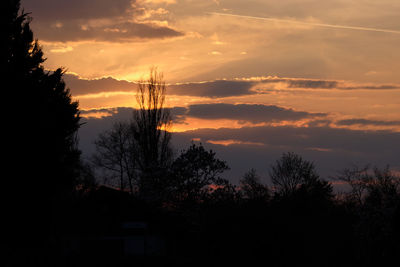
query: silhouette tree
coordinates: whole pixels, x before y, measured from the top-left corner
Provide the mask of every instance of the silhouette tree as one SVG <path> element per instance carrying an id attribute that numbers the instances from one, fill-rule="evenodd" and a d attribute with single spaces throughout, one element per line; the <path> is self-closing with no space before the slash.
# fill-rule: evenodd
<path id="1" fill-rule="evenodd" d="M 240 189 L 246 199 L 251 200 L 267 200 L 269 197 L 269 192 L 268 187 L 260 182 L 260 178 L 254 169 L 250 169 L 247 173 L 245 173 L 243 177 L 240 181 Z"/>
<path id="2" fill-rule="evenodd" d="M 300 155 L 291 152 L 287 153 L 284 153 L 280 159 L 276 161 L 275 165 L 271 166 L 270 177 L 277 194 L 281 196 L 287 196 L 291 195 L 300 189 L 303 191 L 307 191 L 310 193 L 316 193 L 315 189 L 323 195 L 329 196 L 331 195 L 332 189 L 328 182 L 320 180 L 319 176 L 316 171 L 313 163 L 302 159 Z"/>
<path id="3" fill-rule="evenodd" d="M 347 194 L 347 204 L 351 205 L 353 214 L 359 218 L 354 226 L 356 239 L 358 246 L 354 248 L 359 260 L 365 266 L 386 265 L 394 260 L 400 248 L 399 243 L 399 236 L 395 236 L 399 229 L 398 223 L 396 218 L 400 209 L 400 177 L 396 176 L 388 167 L 381 169 L 367 166 L 363 168 L 354 166 L 344 170 L 336 178 L 349 184 L 350 190 Z"/>
<path id="4" fill-rule="evenodd" d="M 392 206 L 395 204 L 394 202 L 398 201 L 400 196 L 400 177 L 396 175 L 390 170 L 389 166 L 385 167 L 387 168 L 380 169 L 376 167 L 373 170 L 373 174 L 366 184 L 368 195 L 367 193 L 366 200 L 367 204 L 379 205 L 384 206 Z"/>
<path id="5" fill-rule="evenodd" d="M 6 0 L 2 2 L 1 31 L 1 41 L 0 45 L 1 49 L 1 68 L 5 78 L 13 83 L 6 85 L 9 87 L 11 86 L 15 88 L 18 85 L 23 85 L 26 81 L 24 80 L 30 77 L 33 72 L 42 69 L 41 63 L 45 61 L 43 57 L 43 53 L 38 43 L 38 41 L 33 39 L 33 35 L 29 24 L 31 20 L 27 13 L 20 11 L 20 0 Z"/>
<path id="6" fill-rule="evenodd" d="M 77 183 L 81 167 L 80 152 L 77 148 L 77 131 L 80 126 L 78 103 L 71 100 L 70 91 L 65 87 L 62 68 L 52 72 L 45 71 L 42 64 L 45 60 L 38 41 L 34 39 L 30 26 L 31 19 L 27 14 L 20 10 L 20 1 L 14 0 L 7 0 L 2 3 L 0 52 L 2 80 L 8 103 L 13 105 L 8 117 L 10 121 L 8 128 L 8 142 L 13 145 L 11 149 L 7 150 L 7 167 L 14 172 L 8 172 L 6 181 L 10 184 L 6 186 L 10 203 L 17 204 L 13 208 L 17 215 L 8 217 L 19 221 L 32 220 L 36 217 L 35 224 L 30 227 L 38 229 L 29 234 L 41 234 L 52 229 L 49 225 L 55 220 L 54 216 L 71 197 Z M 18 223 L 13 225 L 18 228 Z"/>
<path id="7" fill-rule="evenodd" d="M 131 127 L 135 142 L 135 160 L 139 173 L 139 191 L 147 197 L 158 191 L 162 190 L 163 181 L 166 171 L 172 160 L 172 150 L 170 146 L 171 133 L 169 132 L 171 124 L 171 117 L 169 109 L 165 108 L 166 85 L 163 79 L 163 75 L 154 68 L 152 68 L 148 80 L 139 82 L 136 98 L 138 107 L 134 112 Z"/>
<path id="8" fill-rule="evenodd" d="M 119 186 L 121 191 L 124 191 L 126 186 L 129 186 L 129 189 L 132 194 L 134 193 L 135 179 L 135 159 L 133 156 L 135 155 L 133 146 L 134 144 L 134 140 L 130 125 L 128 123 L 118 122 L 113 125 L 111 130 L 101 133 L 95 141 L 96 150 L 96 154 L 93 155 L 93 163 L 104 171 L 105 176 L 115 178 L 119 181 Z"/>
<path id="9" fill-rule="evenodd" d="M 186 201 L 199 201 L 203 196 L 209 192 L 211 186 L 226 186 L 226 180 L 221 178 L 220 174 L 229 169 L 226 162 L 220 160 L 215 157 L 215 153 L 212 150 L 208 151 L 204 148 L 202 144 L 197 145 L 194 142 L 187 150 L 182 152 L 178 158 L 173 163 L 171 169 L 171 178 L 169 187 L 174 198 L 179 201 L 185 200 Z"/>
<path id="10" fill-rule="evenodd" d="M 353 166 L 350 168 L 346 168 L 337 175 L 334 179 L 348 184 L 350 187 L 350 191 L 346 195 L 348 201 L 352 202 L 357 205 L 363 205 L 365 196 L 367 192 L 368 186 L 371 179 L 369 172 L 370 167 L 368 165 L 362 168 L 357 166 Z"/>
<path id="11" fill-rule="evenodd" d="M 212 203 L 209 203 L 215 205 L 222 204 L 237 204 L 237 201 L 241 199 L 241 196 L 237 189 L 237 187 L 229 182 L 227 179 L 220 179 L 218 182 L 218 186 L 216 186 L 209 191 L 208 195 L 206 195 L 206 200 L 207 200 Z"/>
<path id="12" fill-rule="evenodd" d="M 160 195 L 166 185 L 167 171 L 172 161 L 172 150 L 170 146 L 171 135 L 169 131 L 171 126 L 171 121 L 170 110 L 165 105 L 166 86 L 162 74 L 158 73 L 156 68 L 152 68 L 148 80 L 139 82 L 136 97 L 138 108 L 133 111 L 132 117 L 129 122 L 119 122 L 114 125 L 111 130 L 101 133 L 95 142 L 97 152 L 93 157 L 93 161 L 96 166 L 106 171 L 106 176 L 118 177 L 120 190 L 124 190 L 127 184 L 131 193 L 137 192 L 143 197 L 149 200 L 156 200 Z"/>
<path id="13" fill-rule="evenodd" d="M 400 239 L 397 234 L 400 228 L 398 221 L 396 224 L 396 216 L 398 216 L 400 208 L 400 177 L 392 172 L 388 166 L 382 169 L 374 167 L 370 180 L 367 185 L 367 193 L 365 197 L 364 206 L 361 210 L 360 222 L 357 228 L 360 234 L 366 257 L 371 265 L 376 265 L 382 262 L 389 264 L 397 259 L 400 248 Z"/>
<path id="14" fill-rule="evenodd" d="M 79 174 L 79 176 L 77 180 L 77 184 L 76 188 L 78 196 L 78 199 L 81 199 L 86 195 L 92 191 L 95 190 L 98 185 L 92 166 L 88 163 L 83 162 L 80 167 Z"/>
<path id="15" fill-rule="evenodd" d="M 301 265 L 299 266 L 313 265 L 313 262 L 320 262 L 325 258 L 329 257 L 330 251 L 321 247 L 328 247 L 333 239 L 326 227 L 332 220 L 331 213 L 333 209 L 332 192 L 332 188 L 329 183 L 320 179 L 315 169 L 314 164 L 293 153 L 284 153 L 271 168 L 270 175 L 274 186 L 275 192 L 272 204 L 273 213 L 272 218 L 272 223 L 278 237 L 276 247 L 272 248 L 274 252 L 273 254 L 276 259 L 284 259 L 282 266 Z"/>

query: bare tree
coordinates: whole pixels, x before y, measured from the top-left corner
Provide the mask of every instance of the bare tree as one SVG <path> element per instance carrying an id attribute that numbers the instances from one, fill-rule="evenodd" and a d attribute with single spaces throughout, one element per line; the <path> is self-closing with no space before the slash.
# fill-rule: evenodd
<path id="1" fill-rule="evenodd" d="M 245 173 L 243 177 L 240 181 L 240 189 L 241 191 L 244 195 L 244 197 L 250 200 L 267 200 L 269 197 L 269 191 L 267 186 L 261 183 L 260 178 L 254 169 L 250 169 L 249 171 Z"/>
<path id="2" fill-rule="evenodd" d="M 347 193 L 349 200 L 353 201 L 359 205 L 364 205 L 366 200 L 370 201 L 373 199 L 379 199 L 379 201 L 385 199 L 394 199 L 400 192 L 400 178 L 393 173 L 388 166 L 386 168 L 380 169 L 377 167 L 372 168 L 368 165 L 362 168 L 357 166 L 353 166 L 342 171 L 334 179 L 347 183 L 350 187 L 350 192 Z"/>
<path id="3" fill-rule="evenodd" d="M 171 119 L 170 110 L 165 107 L 166 86 L 161 73 L 157 72 L 157 69 L 152 68 L 148 79 L 139 82 L 136 97 L 138 107 L 133 112 L 131 121 L 127 123 L 116 123 L 111 130 L 99 135 L 98 139 L 95 143 L 97 148 L 97 155 L 94 156 L 94 163 L 119 179 L 119 183 L 121 190 L 125 189 L 127 183 L 132 194 L 137 188 L 142 196 L 149 197 L 154 196 L 162 190 L 165 185 L 166 172 L 172 161 L 172 150 L 170 146 L 171 135 L 169 131 L 171 126 Z"/>
<path id="4" fill-rule="evenodd" d="M 302 159 L 302 157 L 294 153 L 290 152 L 288 153 L 284 153 L 280 159 L 276 161 L 275 165 L 271 166 L 270 176 L 276 192 L 278 196 L 288 196 L 298 192 L 306 193 L 310 195 L 318 195 L 322 198 L 328 199 L 332 197 L 332 186 L 326 181 L 321 180 L 317 172 L 313 163 Z"/>
<path id="5" fill-rule="evenodd" d="M 348 199 L 355 202 L 360 205 L 363 205 L 363 200 L 367 191 L 367 186 L 371 180 L 371 176 L 369 173 L 369 167 L 368 165 L 362 168 L 357 166 L 353 166 L 345 169 L 338 174 L 334 179 L 346 183 L 350 186 L 350 191 L 347 195 Z"/>
<path id="6" fill-rule="evenodd" d="M 393 201 L 395 199 L 400 199 L 400 177 L 390 170 L 389 165 L 384 168 L 380 169 L 376 166 L 373 170 L 373 176 L 368 185 L 368 200 L 375 200 L 375 202 L 378 198 L 381 203 Z"/>
<path id="7" fill-rule="evenodd" d="M 100 134 L 95 142 L 97 152 L 93 157 L 93 163 L 105 171 L 106 175 L 118 179 L 120 190 L 125 190 L 127 184 L 131 193 L 134 193 L 135 172 L 134 167 L 133 137 L 128 123 L 120 122 L 116 122 L 110 130 Z"/>
<path id="8" fill-rule="evenodd" d="M 313 163 L 304 160 L 298 155 L 294 153 L 288 152 L 290 153 L 284 153 L 280 159 L 276 161 L 275 165 L 271 166 L 270 177 L 276 191 L 283 195 L 287 195 L 294 192 L 300 185 L 309 181 L 313 180 L 318 179 L 318 175 L 315 170 Z"/>

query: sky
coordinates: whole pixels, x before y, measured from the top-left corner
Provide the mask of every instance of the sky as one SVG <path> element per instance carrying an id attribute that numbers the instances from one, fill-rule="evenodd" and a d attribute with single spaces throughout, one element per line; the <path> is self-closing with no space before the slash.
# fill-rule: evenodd
<path id="1" fill-rule="evenodd" d="M 80 146 L 86 158 L 94 152 L 93 142 L 99 133 L 110 128 L 115 121 L 129 119 L 135 104 L 135 92 L 138 80 L 146 78 L 152 66 L 162 72 L 167 85 L 167 104 L 173 111 L 173 145 L 177 154 L 194 140 L 217 152 L 217 157 L 226 160 L 231 170 L 225 175 L 235 183 L 249 168 L 255 168 L 266 181 L 269 167 L 285 152 L 292 151 L 315 163 L 322 176 L 328 178 L 347 166 L 370 164 L 382 167 L 387 164 L 400 172 L 400 19 L 400 1 L 394 0 L 245 0 L 22 0 L 22 7 L 34 17 L 31 26 L 43 49 L 46 57 L 45 67 L 50 70 L 62 67 L 66 70 L 65 80 L 75 100 L 79 101 L 84 123 L 80 131 Z"/>

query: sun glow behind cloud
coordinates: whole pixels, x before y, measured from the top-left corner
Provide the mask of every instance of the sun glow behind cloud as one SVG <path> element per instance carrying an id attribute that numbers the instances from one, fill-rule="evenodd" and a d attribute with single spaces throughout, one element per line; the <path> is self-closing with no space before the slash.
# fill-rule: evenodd
<path id="1" fill-rule="evenodd" d="M 262 126 L 266 124 L 264 123 L 260 123 L 256 124 L 249 122 L 241 122 L 237 120 L 221 119 L 212 120 L 208 119 L 191 118 L 187 118 L 184 122 L 178 123 L 174 123 L 172 129 L 173 132 L 181 132 L 205 128 L 215 129 L 226 128 L 234 128 L 239 129 L 248 126 Z"/>
<path id="2" fill-rule="evenodd" d="M 335 145 L 342 145 L 342 140 L 354 134 L 359 140 L 358 131 L 368 134 L 400 132 L 400 79 L 399 24 L 400 4 L 396 0 L 368 1 L 300 1 L 296 0 L 276 1 L 239 1 L 233 0 L 217 1 L 135 0 L 98 1 L 96 6 L 88 6 L 89 1 L 77 1 L 23 0 L 33 12 L 33 29 L 44 49 L 47 69 L 55 69 L 62 66 L 75 75 L 66 75 L 66 83 L 83 111 L 81 115 L 94 124 L 119 118 L 117 113 L 135 107 L 135 82 L 148 76 L 150 67 L 157 66 L 168 84 L 167 107 L 183 110 L 194 108 L 175 116 L 172 131 L 178 136 L 188 131 L 212 146 L 226 149 L 239 146 L 261 149 L 265 143 L 242 136 L 216 136 L 221 133 L 237 134 L 242 131 L 253 135 L 252 128 L 258 131 L 278 129 L 279 135 L 286 136 L 286 131 L 313 131 L 317 134 L 307 133 L 317 141 L 301 148 L 303 153 L 332 154 L 339 152 L 318 142 L 324 129 L 334 132 L 344 133 Z M 296 149 L 289 138 L 282 141 L 276 149 Z M 298 115 L 302 114 L 306 117 L 270 117 L 273 112 Z M 244 14 L 249 17 L 220 15 L 215 13 Z M 206 140 L 201 133 L 207 129 L 213 130 Z M 352 141 L 342 150 L 351 151 Z M 216 115 L 209 114 L 212 107 Z M 195 105 L 200 109 L 193 113 Z M 219 104 L 232 105 L 227 108 Z"/>
<path id="3" fill-rule="evenodd" d="M 235 145 L 250 145 L 259 146 L 263 146 L 266 144 L 254 142 L 239 141 L 241 140 L 225 139 L 227 140 L 207 140 L 208 143 L 220 145 L 226 146 Z"/>

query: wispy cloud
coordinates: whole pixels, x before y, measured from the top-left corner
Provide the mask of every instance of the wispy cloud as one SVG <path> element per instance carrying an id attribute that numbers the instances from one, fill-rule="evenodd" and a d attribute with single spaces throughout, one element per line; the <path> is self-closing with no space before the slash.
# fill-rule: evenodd
<path id="1" fill-rule="evenodd" d="M 353 30 L 363 31 L 380 32 L 385 33 L 400 34 L 400 30 L 395 30 L 376 28 L 357 26 L 341 25 L 333 24 L 319 23 L 302 21 L 294 20 L 280 19 L 276 18 L 264 17 L 250 16 L 233 14 L 213 12 L 209 12 L 208 14 L 220 16 L 225 16 L 243 18 L 259 20 L 266 21 L 287 23 L 300 25 L 304 25 L 320 27 L 340 29 Z"/>

